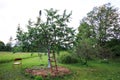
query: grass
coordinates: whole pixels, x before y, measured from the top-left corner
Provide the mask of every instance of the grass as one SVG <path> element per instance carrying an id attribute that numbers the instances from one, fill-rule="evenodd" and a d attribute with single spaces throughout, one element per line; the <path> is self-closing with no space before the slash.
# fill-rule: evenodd
<path id="1" fill-rule="evenodd" d="M 60 66 L 63 66 L 69 68 L 72 72 L 72 74 L 61 77 L 53 78 L 55 79 L 50 79 L 50 78 L 46 80 L 120 80 L 120 62 L 116 62 L 112 61 L 108 63 L 101 63 L 98 61 L 89 61 L 88 64 L 88 66 L 82 65 L 80 63 L 72 64 L 61 64 L 59 63 Z M 0 80 L 35 80 L 33 76 L 25 75 L 24 70 L 26 68 L 35 66 L 39 66 L 41 64 L 45 64 L 47 67 L 47 56 L 43 56 L 42 59 L 42 60 L 37 57 L 36 53 L 34 57 L 30 57 L 30 55 L 28 52 L 27 54 L 25 53 L 23 54 L 19 53 L 15 54 L 9 53 L 4 52 L 6 53 L 0 53 L 0 60 L 4 60 L 1 62 L 3 62 L 3 63 L 0 64 Z M 15 70 L 12 66 L 12 62 L 13 63 L 10 57 L 12 57 L 14 58 L 13 55 L 20 56 L 20 57 L 24 58 L 22 62 L 23 64 L 22 63 L 22 68 L 15 68 Z M 4 57 L 2 56 L 6 56 L 4 55 L 9 55 L 9 59 L 6 57 L 8 56 Z M 3 61 L 4 61 L 6 60 L 9 62 L 4 62 Z M 4 59 L 1 59 L 2 58 Z M 9 60 L 11 61 L 8 61 Z"/>
<path id="2" fill-rule="evenodd" d="M 24 58 L 36 57 L 38 55 L 36 54 L 35 54 L 31 56 L 31 53 L 14 53 L 14 54 L 11 52 L 0 52 L 0 58 L 1 56 L 0 61 L 0 63 L 3 63 L 11 61 L 15 58 L 19 58 L 17 57 L 21 58 L 25 59 Z"/>

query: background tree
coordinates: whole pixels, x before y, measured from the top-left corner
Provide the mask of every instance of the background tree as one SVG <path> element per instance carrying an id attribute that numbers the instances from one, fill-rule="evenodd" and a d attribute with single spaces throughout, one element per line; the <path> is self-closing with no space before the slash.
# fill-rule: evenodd
<path id="1" fill-rule="evenodd" d="M 85 60 L 86 63 L 89 58 L 89 57 L 93 57 L 92 58 L 96 56 L 102 58 L 106 58 L 111 57 L 111 50 L 115 55 L 117 51 L 118 52 L 120 51 L 118 51 L 119 47 L 116 43 L 115 45 L 114 42 L 115 41 L 119 43 L 120 43 L 120 37 L 119 39 L 120 33 L 120 22 L 119 24 L 120 19 L 118 9 L 113 7 L 110 3 L 103 5 L 99 7 L 94 7 L 92 11 L 90 11 L 87 15 L 87 17 L 83 18 L 80 23 L 80 26 L 78 28 L 78 32 L 76 42 L 75 50 L 77 54 L 80 58 Z M 111 46 L 111 44 L 114 44 L 114 45 Z M 114 38 L 115 40 L 113 40 Z M 118 53 L 116 54 L 118 55 Z"/>
<path id="2" fill-rule="evenodd" d="M 97 38 L 95 39 L 99 41 L 97 42 L 101 45 L 104 45 L 104 42 L 111 39 L 111 38 L 118 39 L 119 39 L 120 31 L 120 22 L 119 24 L 120 19 L 118 9 L 113 7 L 109 2 L 108 4 L 102 5 L 103 6 L 92 8 L 94 9 L 87 14 L 87 17 L 84 18 L 83 21 L 87 23 L 87 24 L 91 26 L 88 26 L 90 30 L 93 30 L 94 32 L 94 36 L 91 37 Z"/>
<path id="3" fill-rule="evenodd" d="M 12 42 L 13 40 L 11 36 L 9 39 L 9 43 L 8 41 L 7 44 L 5 46 L 6 49 L 4 50 L 8 51 L 12 51 Z"/>
<path id="4" fill-rule="evenodd" d="M 4 51 L 5 50 L 5 46 L 4 42 L 0 41 L 0 51 Z"/>
<path id="5" fill-rule="evenodd" d="M 10 42 L 9 44 L 8 42 L 5 46 L 5 51 L 11 51 L 12 49 Z"/>
<path id="6" fill-rule="evenodd" d="M 18 42 L 17 46 L 19 46 L 20 50 L 23 52 L 29 52 L 30 48 L 28 47 L 30 47 L 28 39 L 28 33 L 23 31 L 21 27 L 20 28 L 20 24 L 19 23 L 17 30 L 17 36 L 16 36 L 18 40 Z M 33 49 L 34 51 L 34 48 Z"/>
<path id="7" fill-rule="evenodd" d="M 94 46 L 96 43 L 96 39 L 95 41 L 94 37 L 92 37 L 94 34 L 94 32 L 89 28 L 92 27 L 85 22 L 80 21 L 82 22 L 81 23 L 79 27 L 78 28 L 78 32 L 76 40 L 75 48 L 75 52 L 78 57 L 79 57 L 83 64 L 87 64 L 88 60 L 93 58 L 94 53 L 95 54 L 94 50 Z"/>
<path id="8" fill-rule="evenodd" d="M 106 58 L 110 56 L 111 55 L 110 52 L 111 54 L 111 49 L 113 49 L 112 47 L 108 47 L 107 42 L 110 41 L 110 43 L 112 39 L 117 39 L 115 40 L 120 41 L 119 39 L 120 33 L 120 22 L 119 24 L 120 18 L 119 13 L 117 8 L 115 8 L 109 3 L 104 5 L 103 5 L 99 7 L 94 7 L 92 11 L 90 11 L 87 15 L 87 17 L 83 18 L 78 29 L 78 33 L 77 36 L 78 42 L 80 42 L 82 38 L 83 40 L 84 38 L 84 42 L 87 38 L 89 41 L 91 46 L 95 47 L 95 49 L 94 49 L 96 53 L 96 55 L 98 55 L 102 57 L 102 58 Z M 81 44 L 81 43 L 78 43 L 77 45 Z M 112 51 L 113 53 L 113 50 Z"/>

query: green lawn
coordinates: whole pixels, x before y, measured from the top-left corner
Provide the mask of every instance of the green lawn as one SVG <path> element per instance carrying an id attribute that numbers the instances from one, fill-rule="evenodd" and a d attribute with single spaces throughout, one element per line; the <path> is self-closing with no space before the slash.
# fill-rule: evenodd
<path id="1" fill-rule="evenodd" d="M 82 65 L 80 63 L 74 64 L 60 64 L 60 63 L 57 65 L 62 66 L 69 68 L 71 70 L 72 74 L 57 78 L 51 79 L 46 79 L 49 80 L 120 80 L 120 62 L 116 62 L 112 61 L 109 63 L 101 63 L 98 61 L 89 61 L 88 66 Z M 0 80 L 35 80 L 34 77 L 27 75 L 24 73 L 24 69 L 27 68 L 31 67 L 38 66 L 41 64 L 45 64 L 47 67 L 47 56 L 44 55 L 42 58 L 42 61 L 38 56 L 37 58 L 37 54 L 33 54 L 35 55 L 33 56 L 32 57 L 30 53 L 18 53 L 14 54 L 10 53 L 2 52 L 0 54 Z M 15 57 L 19 57 L 23 58 L 22 63 L 23 63 L 22 65 L 22 69 L 18 67 L 17 68 L 13 68 L 12 64 Z"/>
<path id="2" fill-rule="evenodd" d="M 17 57 L 22 58 L 37 57 L 36 56 L 38 55 L 36 54 L 35 54 L 31 56 L 31 53 L 14 53 L 14 54 L 11 52 L 0 52 L 0 63 L 3 63 L 11 61 L 15 58 L 19 58 Z"/>

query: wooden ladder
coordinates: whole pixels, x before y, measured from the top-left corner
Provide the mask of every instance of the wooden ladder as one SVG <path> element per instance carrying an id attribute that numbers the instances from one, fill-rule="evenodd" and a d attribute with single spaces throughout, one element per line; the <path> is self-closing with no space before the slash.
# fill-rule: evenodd
<path id="1" fill-rule="evenodd" d="M 48 57 L 50 58 L 48 58 L 50 62 L 50 66 L 51 72 L 58 72 L 57 64 L 56 59 L 55 52 L 53 50 L 49 52 Z"/>

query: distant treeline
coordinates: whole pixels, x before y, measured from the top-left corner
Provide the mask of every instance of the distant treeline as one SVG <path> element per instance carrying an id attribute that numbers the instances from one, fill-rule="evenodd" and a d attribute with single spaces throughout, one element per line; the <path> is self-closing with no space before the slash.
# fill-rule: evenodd
<path id="1" fill-rule="evenodd" d="M 6 45 L 3 41 L 0 41 L 0 51 L 11 51 L 12 50 L 11 43 L 7 43 Z"/>

